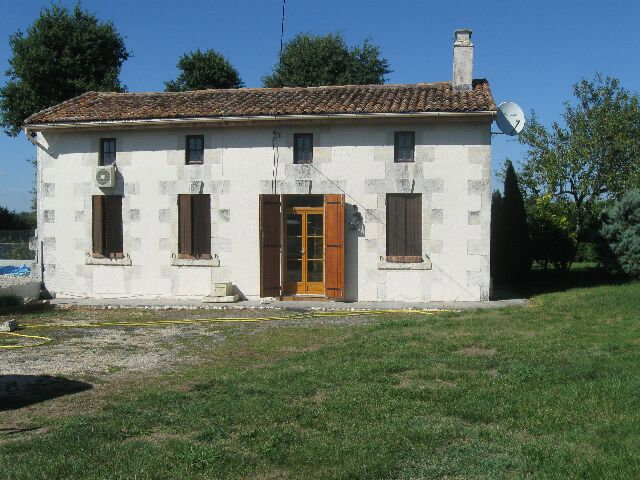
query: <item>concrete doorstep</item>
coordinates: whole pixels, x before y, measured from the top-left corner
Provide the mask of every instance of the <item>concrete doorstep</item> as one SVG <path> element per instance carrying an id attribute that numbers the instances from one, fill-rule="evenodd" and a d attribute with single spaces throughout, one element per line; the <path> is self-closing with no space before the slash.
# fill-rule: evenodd
<path id="1" fill-rule="evenodd" d="M 234 303 L 204 303 L 199 299 L 186 299 L 164 298 L 151 299 L 133 298 L 111 298 L 107 299 L 85 298 L 56 298 L 51 300 L 51 304 L 62 307 L 69 306 L 78 306 L 102 308 L 132 308 L 155 309 L 277 309 L 338 310 L 352 311 L 363 310 L 432 310 L 436 309 L 455 310 L 499 308 L 524 305 L 528 302 L 524 299 L 513 299 L 490 301 L 464 302 L 363 302 L 291 301 L 282 301 L 276 300 L 269 302 L 254 300 L 245 300 Z"/>

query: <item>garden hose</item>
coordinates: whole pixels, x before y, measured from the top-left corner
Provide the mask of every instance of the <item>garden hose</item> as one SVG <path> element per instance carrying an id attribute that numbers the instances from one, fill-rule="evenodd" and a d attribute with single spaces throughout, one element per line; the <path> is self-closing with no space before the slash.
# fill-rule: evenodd
<path id="1" fill-rule="evenodd" d="M 49 337 L 43 336 L 28 335 L 15 333 L 11 332 L 0 332 L 0 335 L 8 335 L 17 337 L 21 337 L 31 339 L 41 340 L 41 342 L 18 345 L 12 345 L 14 344 L 6 345 L 0 345 L 0 349 L 19 349 L 23 348 L 34 347 L 44 345 L 53 341 L 53 339 Z"/>
<path id="2" fill-rule="evenodd" d="M 246 317 L 207 318 L 199 319 L 187 319 L 183 320 L 175 319 L 144 321 L 85 322 L 81 323 L 57 324 L 39 323 L 24 325 L 22 329 L 53 328 L 93 328 L 116 327 L 153 327 L 175 325 L 224 323 L 253 323 L 274 321 L 301 320 L 328 317 L 370 316 L 384 314 L 409 314 L 432 315 L 445 310 L 413 310 L 409 309 L 399 310 L 370 310 L 318 312 L 303 312 L 280 316 Z M 49 337 L 6 332 L 0 332 L 0 335 L 9 335 L 29 339 L 40 340 L 34 343 L 1 345 L 0 349 L 15 349 L 35 347 L 50 343 L 54 340 Z"/>

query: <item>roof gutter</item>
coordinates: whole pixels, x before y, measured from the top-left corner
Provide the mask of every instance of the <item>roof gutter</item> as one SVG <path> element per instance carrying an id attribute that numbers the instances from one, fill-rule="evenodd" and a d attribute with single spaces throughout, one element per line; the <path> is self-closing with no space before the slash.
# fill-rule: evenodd
<path id="1" fill-rule="evenodd" d="M 50 129 L 113 127 L 160 126 L 194 124 L 215 124 L 261 122 L 281 122 L 295 120 L 327 120 L 350 119 L 379 119 L 438 118 L 442 117 L 449 118 L 477 118 L 488 117 L 492 118 L 496 116 L 496 111 L 491 110 L 487 111 L 467 112 L 425 112 L 403 113 L 367 113 L 345 114 L 315 114 L 293 115 L 230 116 L 210 117 L 199 117 L 172 119 L 154 119 L 132 120 L 59 122 L 35 124 L 31 124 L 24 127 L 25 134 L 29 137 L 29 132 Z"/>

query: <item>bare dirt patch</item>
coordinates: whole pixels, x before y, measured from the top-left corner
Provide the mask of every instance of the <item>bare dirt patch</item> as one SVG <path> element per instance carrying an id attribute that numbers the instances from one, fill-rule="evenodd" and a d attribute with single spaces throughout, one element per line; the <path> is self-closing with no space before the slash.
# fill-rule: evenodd
<path id="1" fill-rule="evenodd" d="M 457 351 L 456 353 L 468 356 L 492 356 L 497 353 L 497 349 L 489 349 L 477 347 L 468 347 Z"/>

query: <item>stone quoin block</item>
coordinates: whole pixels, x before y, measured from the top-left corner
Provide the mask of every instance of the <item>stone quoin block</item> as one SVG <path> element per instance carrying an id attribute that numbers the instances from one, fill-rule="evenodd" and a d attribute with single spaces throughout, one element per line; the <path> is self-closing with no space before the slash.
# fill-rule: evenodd
<path id="1" fill-rule="evenodd" d="M 142 248 L 142 239 L 138 237 L 133 237 L 129 239 L 128 243 L 128 247 L 127 249 L 131 251 L 140 251 Z"/>
<path id="2" fill-rule="evenodd" d="M 223 252 L 227 253 L 232 251 L 232 240 L 229 238 L 213 237 L 211 241 L 211 245 L 212 253 Z"/>
<path id="3" fill-rule="evenodd" d="M 285 177 L 292 179 L 314 179 L 320 176 L 318 172 L 314 166 L 307 164 L 286 164 L 285 167 Z"/>
<path id="4" fill-rule="evenodd" d="M 89 195 L 91 190 L 91 184 L 88 182 L 81 182 L 77 183 L 73 183 L 73 195 L 77 197 L 85 197 Z"/>
<path id="5" fill-rule="evenodd" d="M 42 190 L 43 196 L 48 197 L 54 197 L 55 195 L 55 184 L 53 183 L 44 183 L 42 187 Z"/>
<path id="6" fill-rule="evenodd" d="M 425 193 L 444 193 L 444 179 L 440 178 L 428 178 L 430 179 L 425 179 L 424 184 Z"/>
<path id="7" fill-rule="evenodd" d="M 159 250 L 164 251 L 168 251 L 172 250 L 173 242 L 168 238 L 159 238 L 158 241 L 158 246 Z"/>
<path id="8" fill-rule="evenodd" d="M 339 181 L 322 179 L 320 180 L 313 180 L 312 189 L 312 194 L 321 194 L 340 193 L 346 191 L 347 186 L 347 182 L 344 180 L 337 180 Z"/>
<path id="9" fill-rule="evenodd" d="M 202 194 L 204 190 L 204 182 L 200 181 L 191 181 L 190 180 L 188 189 L 190 194 Z"/>
<path id="10" fill-rule="evenodd" d="M 55 214 L 55 210 L 44 210 L 43 213 L 43 219 L 44 223 L 55 223 L 55 218 L 56 218 Z"/>
<path id="11" fill-rule="evenodd" d="M 480 223 L 480 211 L 469 211 L 468 214 L 468 225 L 479 225 Z"/>
<path id="12" fill-rule="evenodd" d="M 365 193 L 387 193 L 388 189 L 386 184 L 386 180 L 382 179 L 366 179 L 365 182 Z"/>
<path id="13" fill-rule="evenodd" d="M 443 240 L 436 240 L 430 239 L 423 242 L 424 247 L 426 255 L 438 254 L 442 254 L 444 250 L 444 244 Z"/>
<path id="14" fill-rule="evenodd" d="M 432 146 L 426 146 L 416 145 L 415 150 L 415 154 L 414 152 L 416 162 L 427 163 L 435 161 L 435 153 L 436 149 Z"/>
<path id="15" fill-rule="evenodd" d="M 486 241 L 482 240 L 470 239 L 467 242 L 467 253 L 470 255 L 486 255 L 490 252 Z"/>
<path id="16" fill-rule="evenodd" d="M 217 212 L 216 220 L 222 223 L 226 223 L 230 221 L 230 215 L 231 217 L 230 210 L 228 209 L 219 209 Z"/>
<path id="17" fill-rule="evenodd" d="M 365 211 L 365 215 L 364 219 L 365 223 L 374 223 L 385 224 L 385 211 L 380 209 L 368 209 Z"/>
<path id="18" fill-rule="evenodd" d="M 229 193 L 230 189 L 230 182 L 227 180 L 216 180 L 208 182 L 208 187 L 209 193 L 214 194 L 225 194 Z"/>
<path id="19" fill-rule="evenodd" d="M 172 195 L 176 193 L 176 182 L 174 181 L 163 181 L 159 182 L 159 191 L 160 195 Z"/>
<path id="20" fill-rule="evenodd" d="M 139 190 L 139 185 L 136 183 L 125 183 L 125 187 L 124 190 L 126 195 L 136 195 L 140 193 Z"/>
<path id="21" fill-rule="evenodd" d="M 485 272 L 481 271 L 468 271 L 467 274 L 468 279 L 467 286 L 472 286 L 489 287 L 489 276 Z"/>
<path id="22" fill-rule="evenodd" d="M 138 209 L 130 209 L 128 214 L 130 223 L 131 222 L 139 222 L 141 217 L 140 210 Z"/>
<path id="23" fill-rule="evenodd" d="M 474 164 L 482 164 L 486 160 L 490 153 L 489 148 L 484 146 L 473 146 L 468 148 L 468 159 L 469 163 Z"/>
<path id="24" fill-rule="evenodd" d="M 160 209 L 159 212 L 159 222 L 162 223 L 171 223 L 173 219 L 173 217 L 171 209 Z"/>
<path id="25" fill-rule="evenodd" d="M 486 185 L 484 180 L 468 180 L 468 194 L 471 195 L 481 195 L 484 193 L 485 189 L 485 185 Z"/>
<path id="26" fill-rule="evenodd" d="M 442 224 L 444 220 L 443 210 L 441 209 L 432 209 L 430 216 L 432 225 L 433 224 Z"/>

